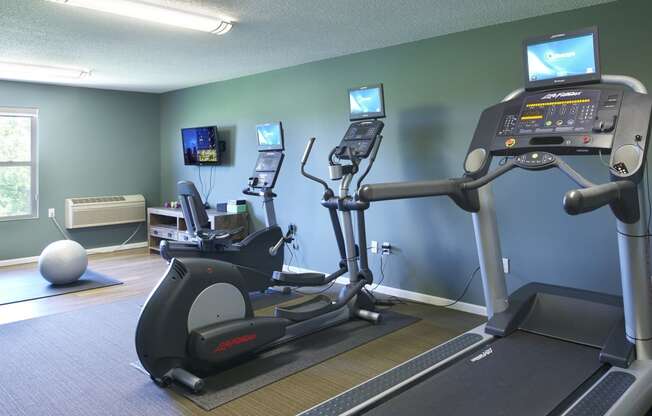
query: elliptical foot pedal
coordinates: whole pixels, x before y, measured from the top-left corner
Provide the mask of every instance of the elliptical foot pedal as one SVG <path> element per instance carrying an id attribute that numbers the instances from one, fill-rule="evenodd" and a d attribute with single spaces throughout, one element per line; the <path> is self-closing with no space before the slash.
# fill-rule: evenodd
<path id="1" fill-rule="evenodd" d="M 275 281 L 285 285 L 296 286 L 321 286 L 325 284 L 325 275 L 320 273 L 303 273 L 283 272 L 275 271 L 273 274 L 273 278 Z"/>
<path id="2" fill-rule="evenodd" d="M 336 309 L 332 300 L 329 296 L 324 295 L 320 295 L 301 303 L 283 307 L 277 306 L 275 310 L 275 316 L 293 321 L 304 321 L 331 311 Z"/>

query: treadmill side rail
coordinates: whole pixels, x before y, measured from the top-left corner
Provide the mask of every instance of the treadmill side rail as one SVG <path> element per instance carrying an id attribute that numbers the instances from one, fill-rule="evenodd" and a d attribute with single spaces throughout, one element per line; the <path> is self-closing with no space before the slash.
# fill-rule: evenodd
<path id="1" fill-rule="evenodd" d="M 299 414 L 299 416 L 338 415 L 352 415 L 391 394 L 406 385 L 427 375 L 460 356 L 488 342 L 494 338 L 484 333 L 484 324 L 461 335 L 435 347 L 393 368 Z"/>
<path id="2" fill-rule="evenodd" d="M 652 405 L 652 362 L 647 360 L 637 360 L 627 369 L 612 368 L 589 390 L 576 401 L 562 416 L 578 416 L 582 415 L 601 416 L 645 416 Z M 584 403 L 598 395 L 604 400 L 611 396 L 608 407 L 600 413 L 587 413 Z M 606 380 L 610 383 L 607 385 L 602 382 Z M 617 374 L 617 379 L 613 378 L 613 374 Z M 593 405 L 602 403 L 593 401 Z M 608 389 L 612 391 L 601 391 Z M 627 374 L 629 377 L 622 376 Z"/>

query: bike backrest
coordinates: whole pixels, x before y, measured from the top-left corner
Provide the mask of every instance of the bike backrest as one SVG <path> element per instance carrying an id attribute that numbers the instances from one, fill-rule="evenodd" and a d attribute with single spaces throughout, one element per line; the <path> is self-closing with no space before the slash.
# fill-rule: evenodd
<path id="1" fill-rule="evenodd" d="M 179 200 L 187 227 L 188 231 L 194 235 L 199 231 L 211 228 L 209 218 L 200 196 L 193 182 L 189 181 L 179 181 L 177 185 L 177 191 Z"/>

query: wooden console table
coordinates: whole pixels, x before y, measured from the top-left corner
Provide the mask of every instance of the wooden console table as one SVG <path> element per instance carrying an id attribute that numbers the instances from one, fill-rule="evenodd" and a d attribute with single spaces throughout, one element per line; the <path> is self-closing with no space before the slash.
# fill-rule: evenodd
<path id="1" fill-rule="evenodd" d="M 188 233 L 182 210 L 178 209 L 159 207 L 153 207 L 147 209 L 148 231 L 148 244 L 150 252 L 160 252 L 159 248 L 161 240 L 188 241 L 193 241 L 194 238 Z M 242 232 L 235 236 L 235 241 L 240 240 L 248 235 L 248 213 L 230 213 L 209 209 L 207 212 L 211 225 L 211 229 L 232 229 L 240 227 L 244 227 Z"/>

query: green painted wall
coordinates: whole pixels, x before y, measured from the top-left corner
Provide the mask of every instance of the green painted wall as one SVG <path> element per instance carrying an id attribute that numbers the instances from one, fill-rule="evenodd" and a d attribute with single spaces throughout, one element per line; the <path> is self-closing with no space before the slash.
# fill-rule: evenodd
<path id="1" fill-rule="evenodd" d="M 230 164 L 215 169 L 215 187 L 210 203 L 240 196 L 256 159 L 254 125 L 263 121 L 282 120 L 286 131 L 287 160 L 277 185 L 277 213 L 281 224 L 298 223 L 300 249 L 294 264 L 318 270 L 333 270 L 338 260 L 325 209 L 319 207 L 320 187 L 299 175 L 299 160 L 308 136 L 319 138 L 308 169 L 322 176 L 327 176 L 326 157 L 329 150 L 338 143 L 348 124 L 346 88 L 360 84 L 384 82 L 387 111 L 385 138 L 375 169 L 368 178 L 372 182 L 412 180 L 459 176 L 462 172 L 462 161 L 481 111 L 522 84 L 521 40 L 529 36 L 595 25 L 600 26 L 604 73 L 632 74 L 652 86 L 652 24 L 652 1 L 632 0 L 515 22 L 323 61 L 164 94 L 161 101 L 162 197 L 173 199 L 176 180 L 183 179 L 197 180 L 196 168 L 183 167 L 179 128 L 216 123 L 230 144 Z M 562 210 L 561 197 L 573 185 L 557 171 L 535 174 L 520 172 L 505 177 L 495 185 L 504 255 L 512 259 L 512 272 L 508 279 L 512 289 L 530 279 L 617 293 L 619 284 L 615 223 L 607 208 L 579 217 L 568 217 Z M 390 241 L 398 249 L 385 265 L 385 285 L 451 298 L 458 297 L 477 260 L 470 215 L 456 208 L 449 200 L 442 198 L 379 203 L 368 210 L 368 240 Z M 607 177 L 597 158 L 569 158 L 571 163 L 597 182 Z M 464 300 L 475 303 L 483 303 L 480 282 L 477 278 Z M 260 227 L 263 213 L 259 201 L 253 200 L 251 206 Z M 378 259 L 372 259 L 378 279 Z M 210 170 L 203 168 L 205 178 Z"/>
<path id="2" fill-rule="evenodd" d="M 160 177 L 159 96 L 155 95 L 11 82 L 0 82 L 0 107 L 39 107 L 39 178 L 40 196 L 39 219 L 0 222 L 0 260 L 38 255 L 45 245 L 62 237 L 47 216 L 47 208 L 55 207 L 60 224 L 64 224 L 64 199 L 69 197 L 126 194 L 143 194 L 149 203 L 159 204 Z M 120 244 L 135 230 L 135 224 L 119 226 L 92 228 L 71 232 L 72 237 L 87 248 L 108 246 Z M 144 241 L 146 234 L 143 228 L 133 241 Z"/>

